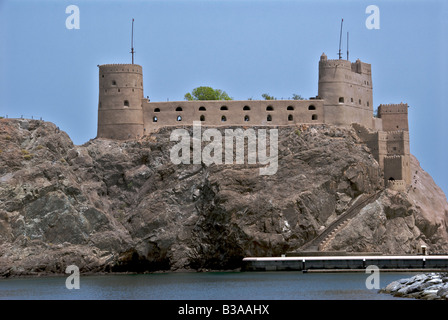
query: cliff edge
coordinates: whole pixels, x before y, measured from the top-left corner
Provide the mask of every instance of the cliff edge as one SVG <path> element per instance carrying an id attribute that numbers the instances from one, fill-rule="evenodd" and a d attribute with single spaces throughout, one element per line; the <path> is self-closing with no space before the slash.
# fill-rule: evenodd
<path id="1" fill-rule="evenodd" d="M 258 164 L 226 165 L 174 165 L 170 160 L 170 149 L 177 142 L 169 142 L 172 129 L 163 128 L 157 133 L 136 141 L 92 140 L 81 146 L 74 145 L 68 135 L 51 123 L 35 120 L 1 119 L 0 125 L 0 276 L 63 274 L 67 265 L 76 264 L 82 272 L 107 272 L 175 270 L 233 269 L 240 267 L 244 256 L 277 256 L 297 249 L 316 237 L 354 205 L 359 197 L 379 193 L 376 199 L 364 207 L 325 243 L 324 250 L 369 251 L 399 254 L 416 253 L 421 245 L 426 244 L 430 253 L 448 253 L 448 204 L 445 196 L 413 156 L 411 165 L 413 180 L 406 192 L 384 190 L 378 164 L 353 130 L 326 125 L 278 127 L 278 172 L 273 176 L 260 176 Z"/>

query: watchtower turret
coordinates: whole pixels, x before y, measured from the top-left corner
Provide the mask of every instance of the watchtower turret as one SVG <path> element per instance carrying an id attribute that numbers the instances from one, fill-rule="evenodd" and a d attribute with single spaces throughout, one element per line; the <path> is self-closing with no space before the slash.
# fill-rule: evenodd
<path id="1" fill-rule="evenodd" d="M 382 129 L 385 131 L 401 131 L 399 130 L 409 131 L 408 124 L 408 105 L 403 103 L 398 104 L 386 104 L 388 105 L 381 104 L 378 109 L 378 117 L 382 119 Z"/>
<path id="2" fill-rule="evenodd" d="M 99 93 L 98 116 L 98 128 L 97 137 L 122 140 L 127 139 L 132 139 L 143 135 L 143 113 L 142 109 L 143 89 L 143 83 L 142 66 L 134 64 L 107 64 L 99 66 Z"/>

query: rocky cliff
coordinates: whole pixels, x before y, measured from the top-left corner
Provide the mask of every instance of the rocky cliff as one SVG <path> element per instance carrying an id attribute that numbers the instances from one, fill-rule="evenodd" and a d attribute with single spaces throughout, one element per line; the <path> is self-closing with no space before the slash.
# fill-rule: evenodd
<path id="1" fill-rule="evenodd" d="M 176 142 L 170 142 L 171 129 L 167 128 L 140 140 L 123 142 L 95 139 L 81 146 L 74 145 L 67 134 L 60 131 L 54 124 L 42 121 L 1 119 L 0 124 L 0 276 L 64 273 L 66 266 L 74 263 L 83 272 L 232 269 L 240 267 L 244 256 L 276 256 L 296 250 L 317 236 L 347 211 L 360 196 L 379 193 L 378 197 L 364 207 L 325 244 L 324 250 L 379 251 L 386 253 L 416 253 L 421 244 L 426 244 L 430 252 L 448 252 L 448 205 L 445 196 L 414 158 L 412 162 L 413 184 L 406 192 L 383 190 L 381 172 L 367 147 L 360 142 L 354 130 L 325 125 L 279 128 L 278 155 L 278 172 L 274 175 L 259 175 L 259 164 L 209 165 L 172 164 L 169 151 Z"/>

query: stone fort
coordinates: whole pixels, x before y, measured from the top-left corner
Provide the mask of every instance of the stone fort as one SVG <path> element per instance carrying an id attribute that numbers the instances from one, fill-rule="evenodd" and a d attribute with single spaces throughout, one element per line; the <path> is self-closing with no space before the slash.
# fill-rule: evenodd
<path id="1" fill-rule="evenodd" d="M 230 100 L 195 101 L 151 102 L 143 94 L 143 75 L 142 66 L 135 64 L 111 64 L 99 65 L 99 93 L 97 138 L 102 138 L 120 140 L 137 139 L 168 126 L 192 125 L 194 121 L 200 121 L 205 126 L 272 126 L 276 127 L 306 124 L 330 124 L 340 126 L 353 126 L 361 140 L 368 146 L 384 173 L 384 182 L 387 187 L 397 190 L 404 190 L 411 183 L 409 133 L 408 128 L 408 105 L 403 103 L 379 105 L 377 115 L 373 115 L 373 102 L 371 65 L 359 60 L 352 62 L 342 59 L 332 60 L 322 53 L 319 63 L 318 95 L 308 100 L 248 100 L 244 101 Z"/>

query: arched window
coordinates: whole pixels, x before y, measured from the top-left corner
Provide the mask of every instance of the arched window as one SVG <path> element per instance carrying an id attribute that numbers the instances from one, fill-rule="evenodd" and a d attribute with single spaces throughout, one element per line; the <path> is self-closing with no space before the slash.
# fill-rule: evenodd
<path id="1" fill-rule="evenodd" d="M 200 106 L 202 107 L 199 107 L 199 111 L 206 111 L 206 108 L 204 106 Z"/>
<path id="2" fill-rule="evenodd" d="M 318 118 L 317 114 L 313 114 L 312 116 L 312 120 L 317 120 Z"/>
<path id="3" fill-rule="evenodd" d="M 179 114 L 177 117 L 177 121 L 182 121 L 182 118 Z"/>
<path id="4" fill-rule="evenodd" d="M 244 116 L 244 121 L 247 122 L 250 120 L 249 116 L 247 115 Z"/>
<path id="5" fill-rule="evenodd" d="M 294 110 L 294 107 L 293 106 L 289 106 L 288 105 L 287 110 Z"/>
<path id="6" fill-rule="evenodd" d="M 272 116 L 270 115 L 267 116 L 267 121 L 272 121 Z"/>
<path id="7" fill-rule="evenodd" d="M 223 115 L 221 118 L 221 121 L 224 122 L 228 119 L 225 118 L 227 117 Z"/>
<path id="8" fill-rule="evenodd" d="M 116 85 L 117 84 L 115 80 L 112 80 L 112 85 Z"/>
<path id="9" fill-rule="evenodd" d="M 178 106 L 180 107 L 177 107 L 175 111 L 182 111 L 182 107 Z"/>
<path id="10" fill-rule="evenodd" d="M 339 103 L 344 103 L 344 97 L 339 97 Z"/>
<path id="11" fill-rule="evenodd" d="M 361 99 L 359 99 L 359 105 L 361 105 Z"/>
<path id="12" fill-rule="evenodd" d="M 293 121 L 293 115 L 289 114 L 291 115 L 288 115 L 288 121 Z"/>
<path id="13" fill-rule="evenodd" d="M 316 110 L 316 107 L 314 105 L 310 105 L 308 108 L 308 110 Z"/>
<path id="14" fill-rule="evenodd" d="M 158 120 L 158 119 L 155 115 L 153 118 L 153 122 L 157 122 Z"/>
<path id="15" fill-rule="evenodd" d="M 129 107 L 129 101 L 128 100 L 124 100 L 124 105 L 125 107 Z"/>
<path id="16" fill-rule="evenodd" d="M 272 106 L 267 106 L 266 111 L 273 111 L 274 110 Z"/>
<path id="17" fill-rule="evenodd" d="M 250 107 L 246 105 L 246 106 L 243 107 L 243 111 L 249 111 L 250 109 Z"/>
<path id="18" fill-rule="evenodd" d="M 203 115 L 200 116 L 200 121 L 205 121 L 205 116 Z"/>
<path id="19" fill-rule="evenodd" d="M 159 108 L 155 108 L 154 111 L 155 112 L 160 112 L 160 109 Z"/>
<path id="20" fill-rule="evenodd" d="M 226 106 L 221 106 L 220 110 L 225 110 L 223 111 L 228 110 L 228 107 Z"/>

